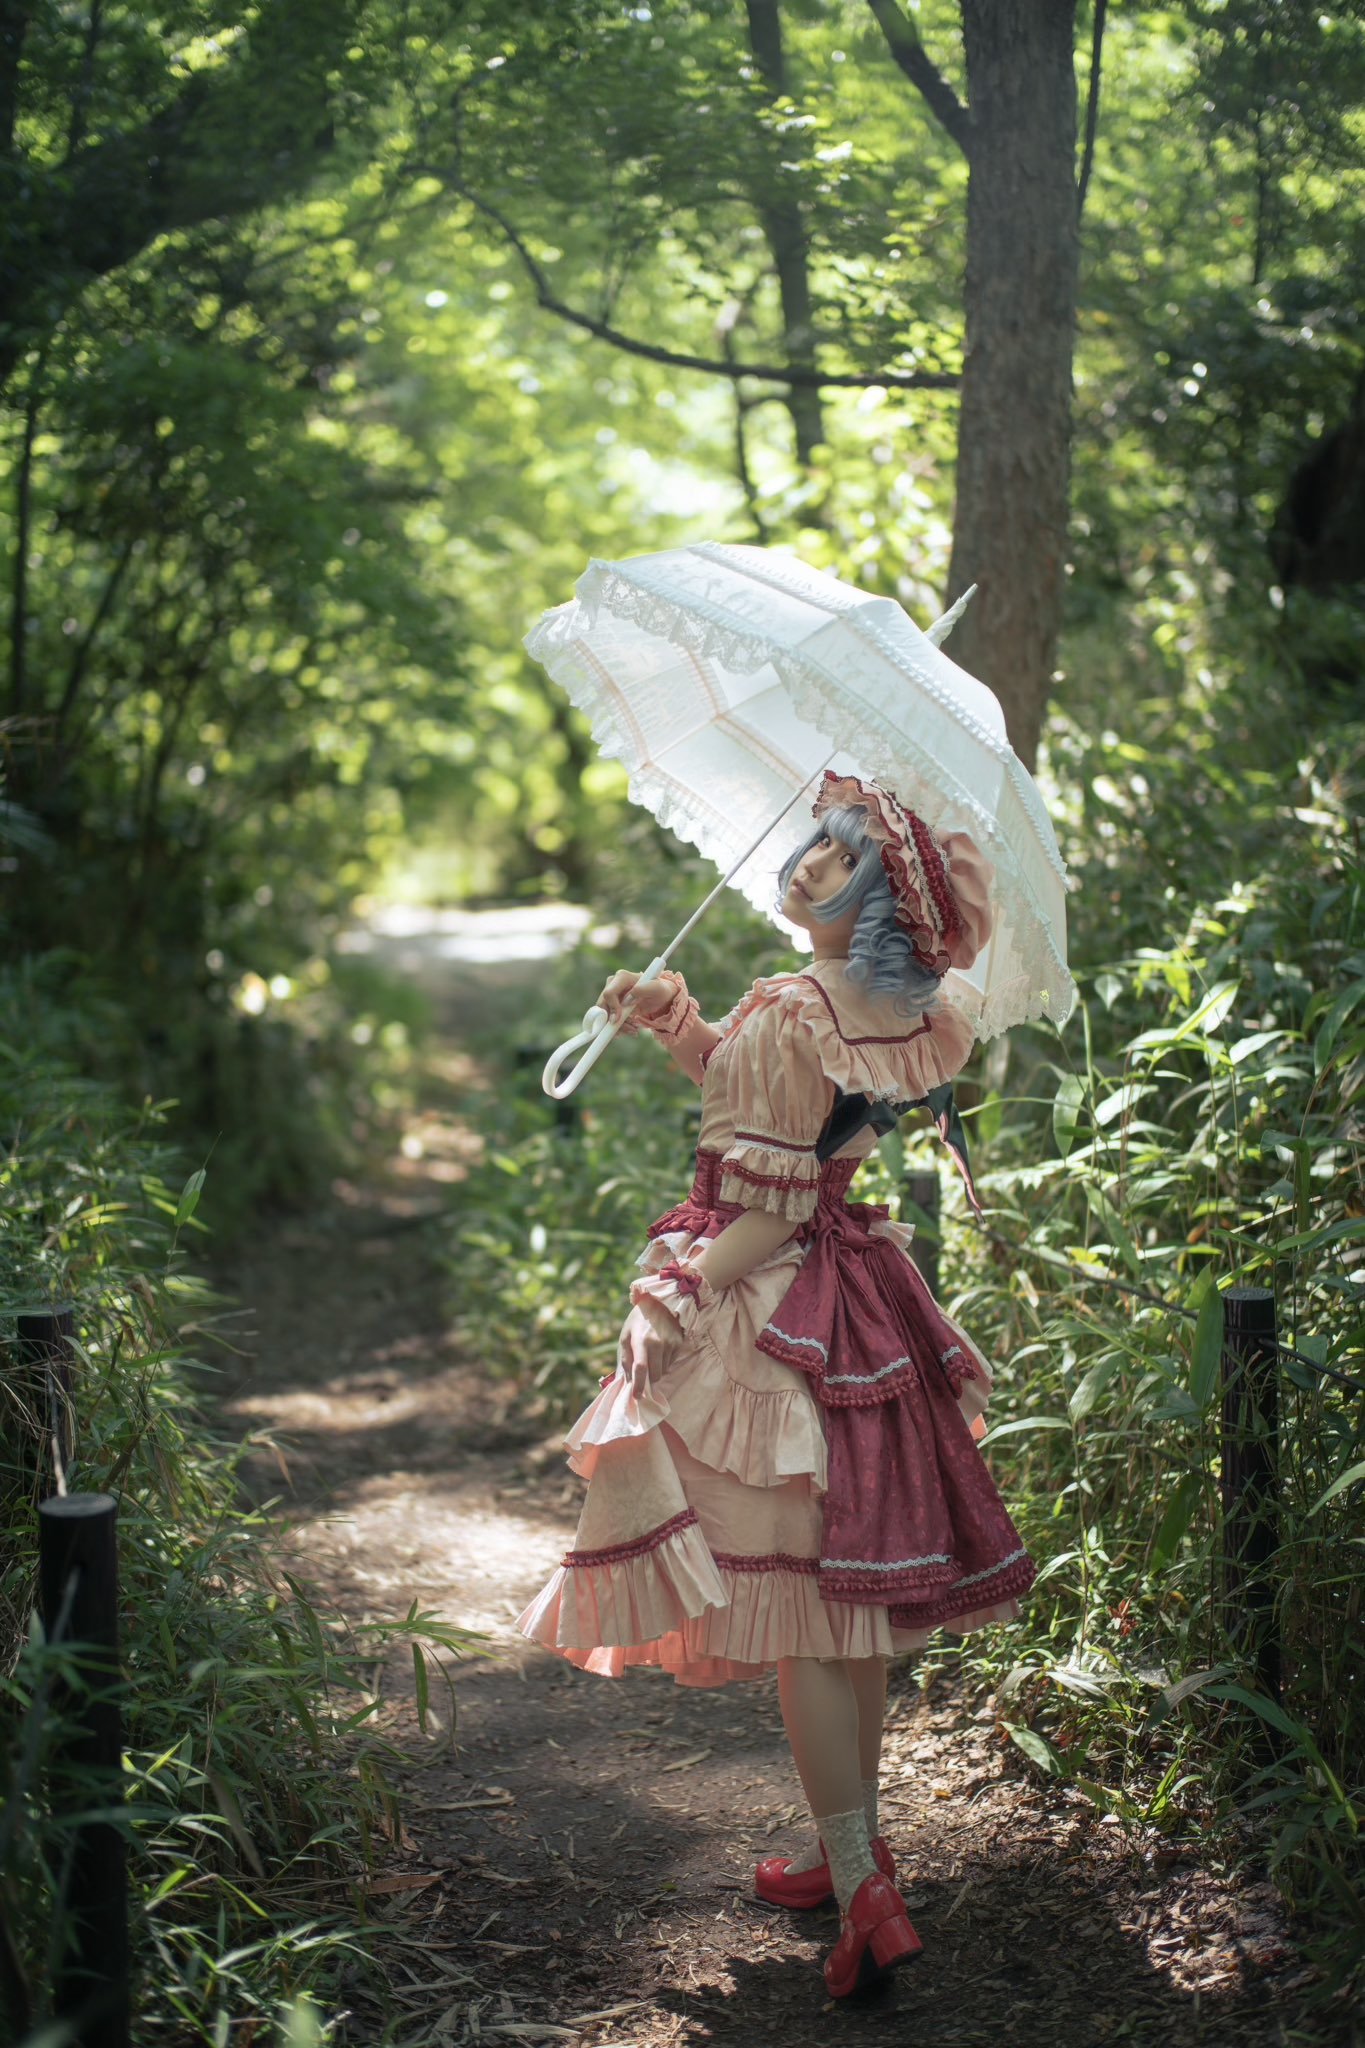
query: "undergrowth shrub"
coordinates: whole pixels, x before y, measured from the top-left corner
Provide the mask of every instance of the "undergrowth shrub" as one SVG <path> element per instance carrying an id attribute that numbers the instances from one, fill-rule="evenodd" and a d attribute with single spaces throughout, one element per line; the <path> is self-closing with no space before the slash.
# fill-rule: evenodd
<path id="1" fill-rule="evenodd" d="M 245 1446 L 218 1439 L 186 1390 L 192 1344 L 203 1345 L 220 1307 L 190 1272 L 182 1244 L 195 1229 L 202 1170 L 186 1178 L 159 1105 L 131 1108 L 113 1086 L 84 1077 L 70 1057 L 90 1022 L 63 1010 L 41 963 L 0 980 L 0 1582 L 0 1753 L 7 1759 L 5 1853 L 0 1860 L 0 1984 L 17 2039 L 44 2025 L 61 1915 L 57 1906 L 70 1822 L 54 1820 L 44 1801 L 44 1774 L 64 1734 L 59 1714 L 35 1727 L 29 1712 L 61 1653 L 46 1645 L 35 1616 L 36 1498 L 53 1489 L 43 1398 L 11 1344 L 15 1309 L 66 1299 L 74 1303 L 79 1346 L 70 1488 L 118 1497 L 126 1802 L 120 1821 L 129 1834 L 136 2040 L 147 2044 L 283 2040 L 307 1993 L 325 2009 L 343 1968 L 366 1967 L 372 1944 L 357 1893 L 367 1870 L 390 1844 L 398 1815 L 383 1769 L 393 1751 L 380 1726 L 379 1670 L 395 1637 L 410 1643 L 423 1683 L 432 1651 L 458 1652 L 470 1639 L 416 1608 L 393 1626 L 350 1627 L 321 1611 L 278 1559 L 270 1509 L 250 1506 L 236 1479 Z"/>

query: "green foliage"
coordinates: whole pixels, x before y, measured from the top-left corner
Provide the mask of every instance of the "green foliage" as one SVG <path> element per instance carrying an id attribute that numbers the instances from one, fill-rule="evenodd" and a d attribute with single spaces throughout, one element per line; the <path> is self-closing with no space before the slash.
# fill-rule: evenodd
<path id="1" fill-rule="evenodd" d="M 212 1434 L 192 1397 L 193 1341 L 209 1342 L 222 1306 L 189 1273 L 184 1246 L 196 1233 L 204 1170 L 187 1175 L 164 1137 L 164 1107 L 128 1108 L 109 1086 L 82 1077 L 69 1056 L 89 1022 L 33 1000 L 34 981 L 0 981 L 0 1124 L 8 1135 L 0 1189 L 0 1317 L 45 1301 L 73 1301 L 79 1342 L 70 1488 L 115 1493 L 119 1502 L 121 1656 L 129 1679 L 123 1707 L 139 2041 L 218 2042 L 235 2026 L 271 2024 L 280 2006 L 331 1984 L 348 1963 L 367 1968 L 368 1940 L 350 1908 L 365 1869 L 391 1842 L 397 1811 L 382 1772 L 391 1747 L 379 1730 L 380 1676 L 390 1640 L 458 1654 L 470 1639 L 414 1605 L 404 1620 L 351 1628 L 317 1608 L 304 1585 L 278 1565 L 270 1509 L 250 1507 L 236 1480 L 240 1461 L 259 1439 L 235 1447 Z M 0 1474 L 0 1728 L 7 1765 L 3 1909 L 13 1945 L 4 1990 L 20 2032 L 41 2019 L 61 1915 L 55 1904 L 72 1823 L 47 1811 L 43 1781 L 66 1740 L 61 1711 L 35 1717 L 33 1707 L 70 1655 L 43 1642 L 35 1607 L 36 1498 L 50 1490 L 48 1393 L 7 1337 L 0 1349 L 0 1394 L 5 1416 Z"/>

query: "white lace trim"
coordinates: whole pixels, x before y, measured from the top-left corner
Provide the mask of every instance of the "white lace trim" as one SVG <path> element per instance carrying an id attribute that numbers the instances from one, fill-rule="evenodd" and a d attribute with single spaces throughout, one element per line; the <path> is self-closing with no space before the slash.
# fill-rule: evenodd
<path id="1" fill-rule="evenodd" d="M 787 1343 L 809 1347 L 819 1352 L 826 1361 L 829 1356 L 828 1348 L 821 1340 L 808 1336 L 798 1336 L 787 1333 L 770 1321 L 765 1327 L 765 1334 L 770 1333 Z"/>
<path id="2" fill-rule="evenodd" d="M 896 1561 L 879 1562 L 860 1559 L 842 1559 L 822 1557 L 819 1561 L 822 1568 L 883 1573 L 902 1570 L 924 1565 L 953 1562 L 950 1554 L 938 1553 Z"/>
<path id="3" fill-rule="evenodd" d="M 898 1371 L 912 1361 L 907 1354 L 899 1358 L 871 1373 L 865 1374 L 827 1374 L 824 1381 L 825 1385 L 850 1384 L 872 1384 Z"/>
<path id="4" fill-rule="evenodd" d="M 1038 789 L 1008 745 L 943 690 L 936 677 L 884 629 L 867 599 L 849 592 L 846 607 L 823 603 L 890 660 L 903 666 L 1003 768 L 1007 782 L 997 814 L 989 814 L 969 790 L 944 791 L 937 765 L 910 734 L 863 703 L 859 761 L 866 774 L 892 778 L 908 769 L 919 778 L 915 806 L 930 828 L 940 832 L 963 820 L 995 870 L 996 946 L 1007 936 L 1008 953 L 986 997 L 970 980 L 950 973 L 945 984 L 981 1039 L 1046 1016 L 1063 1023 L 1074 1005 L 1076 989 L 1033 886 L 1019 866 L 1008 832 L 1010 810 L 1029 826 L 1059 885 L 1067 873 Z M 777 649 L 768 636 L 738 628 L 727 614 L 692 592 L 685 608 L 596 560 L 578 582 L 579 597 L 545 614 L 524 640 L 527 649 L 569 693 L 588 718 L 597 747 L 626 766 L 630 796 L 679 837 L 707 854 L 705 819 L 697 816 L 693 794 L 641 759 L 640 737 L 612 704 L 580 633 L 601 608 L 692 654 L 748 675 L 769 664 L 788 687 L 796 714 L 819 729 L 828 716 L 830 677 L 797 651 Z M 808 580 L 785 576 L 771 558 L 759 573 L 746 561 L 745 574 L 815 605 Z M 704 542 L 694 552 L 725 560 L 725 550 Z M 757 910 L 774 907 L 750 893 Z"/>

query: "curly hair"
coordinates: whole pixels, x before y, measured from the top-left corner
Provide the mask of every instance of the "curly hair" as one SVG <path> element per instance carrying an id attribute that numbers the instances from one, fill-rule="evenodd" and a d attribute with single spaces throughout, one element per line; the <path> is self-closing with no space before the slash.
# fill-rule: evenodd
<path id="1" fill-rule="evenodd" d="M 848 976 L 871 993 L 893 995 L 897 1012 L 904 1017 L 919 1017 L 933 1007 L 941 979 L 915 960 L 910 939 L 895 923 L 895 903 L 877 845 L 867 831 L 867 813 L 859 806 L 829 810 L 803 844 L 786 861 L 778 874 L 779 902 L 786 893 L 799 862 L 809 850 L 827 836 L 839 839 L 858 856 L 858 864 L 839 891 L 818 906 L 811 905 L 811 915 L 820 922 L 835 921 L 856 905 L 861 907 L 850 942 Z"/>

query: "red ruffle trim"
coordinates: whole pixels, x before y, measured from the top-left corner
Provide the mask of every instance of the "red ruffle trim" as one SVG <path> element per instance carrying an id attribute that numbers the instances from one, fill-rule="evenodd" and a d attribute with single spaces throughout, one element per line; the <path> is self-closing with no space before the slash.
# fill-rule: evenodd
<path id="1" fill-rule="evenodd" d="M 762 1555 L 725 1553 L 713 1550 L 713 1560 L 719 1569 L 736 1573 L 758 1573 L 782 1571 L 796 1572 L 818 1577 L 820 1568 L 818 1559 L 783 1553 L 774 1553 Z"/>
<path id="2" fill-rule="evenodd" d="M 760 1173 L 732 1159 L 727 1155 L 724 1160 L 723 1171 L 724 1176 L 733 1176 L 752 1185 L 779 1188 L 792 1188 L 798 1192 L 809 1192 L 817 1186 L 815 1180 L 800 1180 L 796 1178 L 796 1168 L 791 1174 L 773 1175 Z"/>
<path id="3" fill-rule="evenodd" d="M 687 1508 L 642 1536 L 620 1544 L 593 1551 L 568 1552 L 561 1561 L 564 1566 L 589 1568 L 615 1564 L 644 1555 L 659 1547 L 672 1536 L 697 1523 L 699 1519 L 695 1508 Z"/>
<path id="4" fill-rule="evenodd" d="M 1013 1561 L 996 1572 L 972 1575 L 969 1581 L 925 1603 L 887 1602 L 888 1619 L 892 1627 L 910 1629 L 950 1625 L 953 1619 L 1018 1597 L 1028 1590 L 1036 1575 L 1036 1567 L 1031 1557 L 1025 1556 Z M 827 1583 L 822 1579 L 822 1589 L 828 1590 Z"/>

